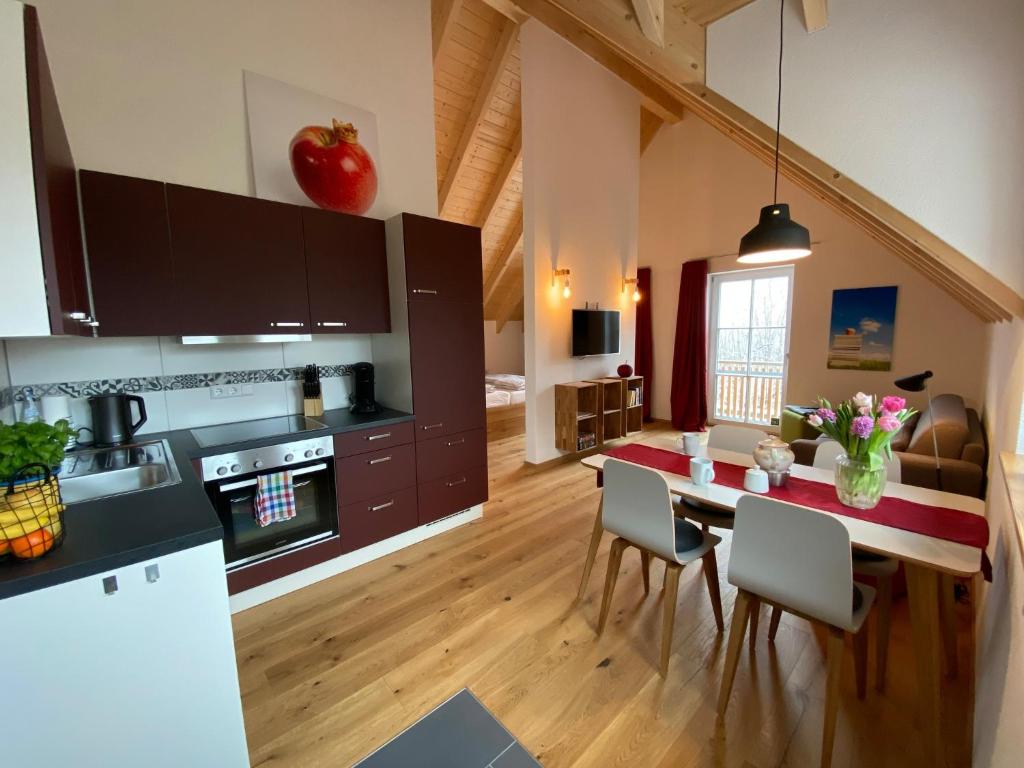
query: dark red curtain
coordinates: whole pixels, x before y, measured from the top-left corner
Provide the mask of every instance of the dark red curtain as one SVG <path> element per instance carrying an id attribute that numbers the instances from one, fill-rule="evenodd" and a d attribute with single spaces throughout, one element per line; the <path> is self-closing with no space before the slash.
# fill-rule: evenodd
<path id="1" fill-rule="evenodd" d="M 644 394 L 642 412 L 644 421 L 650 421 L 653 386 L 652 312 L 651 305 L 651 268 L 638 268 L 637 273 L 637 287 L 640 293 L 640 300 L 636 307 L 635 366 L 635 374 L 643 377 Z"/>
<path id="2" fill-rule="evenodd" d="M 682 266 L 673 361 L 671 400 L 672 423 L 675 428 L 686 431 L 696 431 L 705 429 L 707 418 L 707 374 L 706 307 L 708 264 L 706 260 L 684 262 Z"/>

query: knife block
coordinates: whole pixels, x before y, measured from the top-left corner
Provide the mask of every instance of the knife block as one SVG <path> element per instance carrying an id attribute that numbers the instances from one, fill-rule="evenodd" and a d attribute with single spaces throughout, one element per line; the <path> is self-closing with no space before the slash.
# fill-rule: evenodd
<path id="1" fill-rule="evenodd" d="M 318 417 L 324 414 L 323 400 L 321 395 L 316 397 L 308 398 L 303 399 L 304 415 L 307 417 Z"/>

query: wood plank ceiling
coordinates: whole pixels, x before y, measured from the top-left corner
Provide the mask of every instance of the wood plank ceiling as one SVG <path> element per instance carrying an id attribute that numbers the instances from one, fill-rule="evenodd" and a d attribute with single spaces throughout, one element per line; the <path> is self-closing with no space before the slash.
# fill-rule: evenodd
<path id="1" fill-rule="evenodd" d="M 745 0 L 432 0 L 434 44 L 435 114 L 439 207 L 442 218 L 482 226 L 486 317 L 502 324 L 522 317 L 522 169 L 518 24 L 532 16 L 636 88 L 643 97 L 640 152 L 650 143 L 662 123 L 680 120 L 684 110 L 710 123 L 766 163 L 773 159 L 774 130 L 704 86 L 705 26 L 752 1 Z M 975 262 L 831 166 L 782 137 L 780 167 L 782 174 L 857 224 L 987 322 L 1024 316 L 1024 299 Z M 806 28 L 811 31 L 827 23 L 824 0 L 803 0 Z"/>
<path id="2" fill-rule="evenodd" d="M 480 0 L 433 0 L 435 50 L 434 61 L 435 122 L 439 212 L 442 219 L 478 226 L 482 229 L 485 318 L 503 323 L 511 319 L 522 319 L 522 168 L 518 23 Z"/>

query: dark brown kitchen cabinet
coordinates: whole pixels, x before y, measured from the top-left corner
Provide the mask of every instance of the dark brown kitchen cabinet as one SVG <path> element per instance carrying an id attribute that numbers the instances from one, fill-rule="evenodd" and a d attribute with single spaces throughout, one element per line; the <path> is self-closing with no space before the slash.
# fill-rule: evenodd
<path id="1" fill-rule="evenodd" d="M 302 220 L 308 281 L 308 294 L 312 333 L 382 333 L 390 331 L 390 315 L 384 221 L 316 209 L 302 207 Z"/>
<path id="2" fill-rule="evenodd" d="M 36 206 L 50 327 L 52 334 L 92 335 L 86 268 L 79 221 L 76 173 L 72 154 L 58 105 L 35 7 L 24 6 L 27 99 L 32 163 L 35 182 Z"/>
<path id="3" fill-rule="evenodd" d="M 479 228 L 410 214 L 402 214 L 407 289 L 409 301 L 455 301 L 482 302 L 482 277 L 481 234 Z"/>
<path id="4" fill-rule="evenodd" d="M 418 524 L 423 525 L 467 509 L 486 500 L 488 496 L 487 483 L 487 467 L 483 465 L 466 468 L 444 478 L 418 483 Z"/>
<path id="5" fill-rule="evenodd" d="M 417 442 L 485 427 L 484 355 L 482 303 L 447 301 L 410 301 L 408 306 L 413 396 Z"/>
<path id="6" fill-rule="evenodd" d="M 301 213 L 299 206 L 218 192 L 170 184 L 166 185 L 171 244 L 175 277 L 175 324 L 183 335 L 236 335 L 309 333 L 310 321 Z"/>
<path id="7" fill-rule="evenodd" d="M 93 306 L 99 336 L 142 336 L 173 335 L 181 332 L 175 307 L 174 278 L 164 183 L 155 181 L 100 172 L 82 170 L 79 176 L 83 228 L 85 233 L 93 295 Z"/>
<path id="8" fill-rule="evenodd" d="M 345 553 L 357 550 L 414 528 L 418 525 L 417 500 L 417 490 L 414 486 L 397 491 L 380 495 L 371 499 L 343 506 L 339 511 L 339 520 L 342 552 Z"/>

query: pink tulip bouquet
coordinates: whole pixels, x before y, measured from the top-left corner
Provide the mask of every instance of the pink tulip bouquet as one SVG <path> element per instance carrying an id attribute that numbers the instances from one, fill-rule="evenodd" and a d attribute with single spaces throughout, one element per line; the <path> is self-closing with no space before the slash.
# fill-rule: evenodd
<path id="1" fill-rule="evenodd" d="M 827 399 L 819 398 L 819 408 L 807 416 L 807 421 L 818 430 L 841 444 L 850 459 L 867 464 L 872 469 L 876 470 L 884 467 L 883 457 L 892 460 L 891 440 L 904 424 L 917 411 L 908 407 L 904 398 L 892 395 L 880 398 L 859 392 L 853 397 L 834 406 Z"/>

